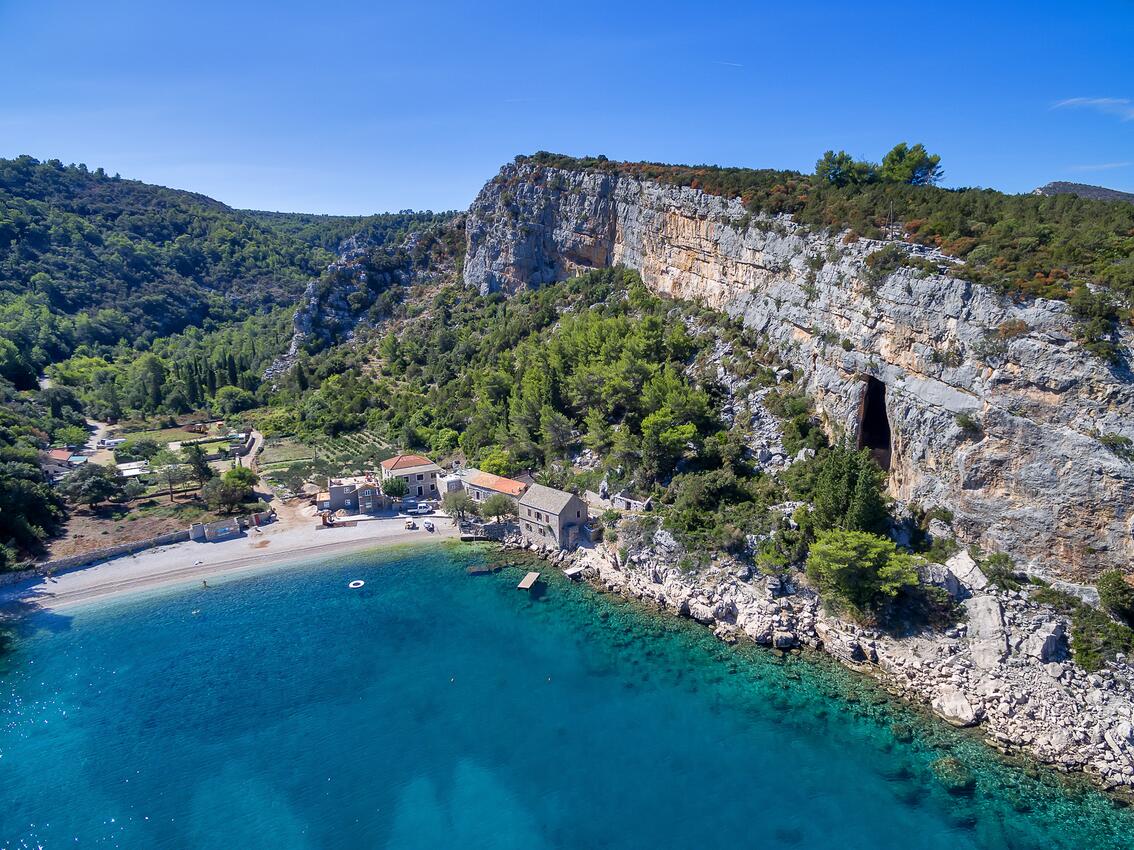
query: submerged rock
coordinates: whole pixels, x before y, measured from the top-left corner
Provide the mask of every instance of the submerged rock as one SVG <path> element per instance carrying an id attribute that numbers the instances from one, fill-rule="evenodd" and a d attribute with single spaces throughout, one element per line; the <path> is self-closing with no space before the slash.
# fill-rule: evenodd
<path id="1" fill-rule="evenodd" d="M 969 769 L 958 759 L 952 756 L 945 756 L 933 762 L 931 768 L 935 776 L 951 794 L 962 795 L 970 794 L 974 791 L 976 784 L 975 778 Z"/>

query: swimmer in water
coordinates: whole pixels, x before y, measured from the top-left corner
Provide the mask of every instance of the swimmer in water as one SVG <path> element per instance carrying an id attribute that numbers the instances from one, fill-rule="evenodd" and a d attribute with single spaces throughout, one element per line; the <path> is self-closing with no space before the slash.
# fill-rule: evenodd
<path id="1" fill-rule="evenodd" d="M 207 581 L 205 580 L 202 581 L 203 588 L 208 588 Z"/>

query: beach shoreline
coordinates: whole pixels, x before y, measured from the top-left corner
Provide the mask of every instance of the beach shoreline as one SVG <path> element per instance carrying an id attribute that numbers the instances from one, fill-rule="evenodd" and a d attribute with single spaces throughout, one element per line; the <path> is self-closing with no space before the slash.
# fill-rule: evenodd
<path id="1" fill-rule="evenodd" d="M 208 543 L 192 541 L 164 546 L 51 576 L 41 575 L 0 588 L 0 611 L 10 616 L 45 611 L 52 612 L 161 589 L 220 581 L 240 575 L 271 572 L 314 559 L 413 544 L 433 544 L 460 539 L 458 530 L 447 517 L 434 518 L 436 525 L 434 532 L 404 529 L 404 517 L 362 520 L 353 525 L 346 523 L 334 528 L 318 528 L 315 518 L 303 517 L 293 522 L 276 525 L 230 540 Z"/>

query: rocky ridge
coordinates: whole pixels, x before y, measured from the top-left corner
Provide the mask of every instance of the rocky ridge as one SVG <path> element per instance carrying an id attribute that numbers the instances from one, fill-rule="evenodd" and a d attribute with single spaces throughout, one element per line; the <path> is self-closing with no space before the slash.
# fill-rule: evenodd
<path id="1" fill-rule="evenodd" d="M 752 218 L 738 201 L 607 172 L 571 171 L 521 163 L 505 167 L 480 193 L 468 213 L 465 281 L 484 292 L 542 285 L 586 269 L 621 264 L 637 269 L 653 291 L 727 311 L 767 337 L 781 358 L 800 373 L 831 437 L 860 439 L 869 380 L 880 382 L 892 446 L 889 486 L 893 497 L 926 508 L 941 506 L 953 512 L 959 540 L 1006 552 L 1037 575 L 1085 581 L 1112 567 L 1127 568 L 1134 557 L 1134 463 L 1113 448 L 1122 438 L 1134 439 L 1134 379 L 1126 367 L 1112 367 L 1091 355 L 1075 340 L 1075 323 L 1065 303 L 1039 300 L 1021 305 L 948 273 L 946 257 L 895 241 L 923 267 L 938 266 L 936 274 L 907 267 L 876 275 L 867 260 L 886 244 L 837 233 L 811 233 L 787 217 Z M 1120 342 L 1129 350 L 1129 333 Z"/>
<path id="2" fill-rule="evenodd" d="M 408 234 L 396 245 L 382 245 L 363 232 L 342 240 L 338 248 L 338 258 L 329 265 L 322 276 L 309 282 L 297 306 L 288 351 L 265 370 L 264 380 L 277 380 L 293 366 L 302 350 L 313 342 L 335 344 L 350 340 L 362 328 L 374 326 L 366 309 L 353 306 L 350 301 L 352 293 L 369 288 L 382 290 L 394 287 L 408 287 L 418 283 L 428 284 L 456 278 L 456 263 L 451 256 L 438 261 L 431 256 L 419 257 L 419 248 L 430 238 L 427 232 L 415 231 Z"/>
<path id="3" fill-rule="evenodd" d="M 659 529 L 650 540 L 623 555 L 607 546 L 568 552 L 532 549 L 558 566 L 583 566 L 586 578 L 601 589 L 655 605 L 661 610 L 696 620 L 727 642 L 747 639 L 776 650 L 789 651 L 804 647 L 824 652 L 850 667 L 880 680 L 892 694 L 924 706 L 954 726 L 978 727 L 987 742 L 1001 751 L 1024 753 L 1062 771 L 1082 771 L 1107 789 L 1134 793 L 1134 670 L 1125 657 L 1090 675 L 1067 660 L 1068 618 L 1029 600 L 1026 592 L 1001 592 L 991 586 L 966 552 L 956 555 L 945 565 L 934 565 L 934 580 L 963 598 L 968 620 L 944 633 L 896 637 L 835 618 L 824 611 L 815 592 L 786 578 L 752 574 L 750 568 L 723 562 L 702 572 L 685 573 L 674 564 L 677 546 L 667 532 Z M 515 537 L 504 544 L 512 548 L 533 549 Z"/>
<path id="4" fill-rule="evenodd" d="M 1050 196 L 1065 194 L 1069 194 L 1088 199 L 1134 203 L 1134 193 L 1125 192 L 1095 185 L 1063 181 L 1055 181 L 1034 189 L 1032 194 Z"/>

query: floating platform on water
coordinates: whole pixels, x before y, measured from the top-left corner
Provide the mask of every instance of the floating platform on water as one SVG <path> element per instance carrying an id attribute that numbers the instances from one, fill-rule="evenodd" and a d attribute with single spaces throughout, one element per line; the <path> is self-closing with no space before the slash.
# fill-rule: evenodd
<path id="1" fill-rule="evenodd" d="M 528 572 L 517 586 L 518 589 L 525 590 L 530 590 L 540 578 L 540 572 Z"/>
<path id="2" fill-rule="evenodd" d="M 572 580 L 577 580 L 581 579 L 585 567 L 576 565 L 568 568 L 563 571 L 566 577 Z"/>

